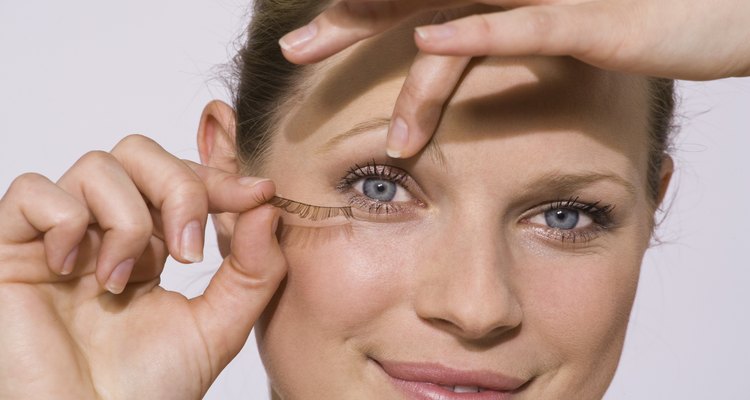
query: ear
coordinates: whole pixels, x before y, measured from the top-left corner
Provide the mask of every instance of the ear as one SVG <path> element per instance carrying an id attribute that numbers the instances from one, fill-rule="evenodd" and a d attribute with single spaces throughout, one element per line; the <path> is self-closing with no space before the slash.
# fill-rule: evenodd
<path id="1" fill-rule="evenodd" d="M 235 138 L 235 113 L 232 107 L 221 101 L 215 100 L 206 105 L 202 114 L 197 135 L 197 141 L 201 162 L 204 165 L 232 173 L 239 173 L 240 169 L 236 155 Z M 212 218 L 217 234 L 217 240 L 221 254 L 225 257 L 229 254 L 229 246 L 231 242 L 231 237 L 238 215 L 230 213 L 212 214 Z"/>
<path id="2" fill-rule="evenodd" d="M 235 149 L 235 115 L 234 111 L 230 106 L 223 102 L 218 100 L 214 100 L 207 104 L 204 109 L 201 118 L 197 136 L 198 147 L 202 164 L 228 172 L 234 173 L 238 173 L 238 167 Z"/>
<path id="3" fill-rule="evenodd" d="M 665 197 L 671 181 L 674 171 L 674 162 L 671 156 L 664 154 L 662 158 L 660 175 L 660 179 L 659 190 L 657 198 L 657 206 L 661 206 L 662 203 Z"/>

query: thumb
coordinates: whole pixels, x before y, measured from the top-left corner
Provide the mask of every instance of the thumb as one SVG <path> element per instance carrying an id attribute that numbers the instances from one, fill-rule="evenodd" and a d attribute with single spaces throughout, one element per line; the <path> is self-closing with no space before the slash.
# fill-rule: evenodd
<path id="1" fill-rule="evenodd" d="M 206 346 L 214 379 L 243 347 L 253 326 L 273 296 L 286 273 L 287 265 L 276 238 L 275 230 L 278 219 L 278 212 L 273 206 L 265 205 L 240 214 L 235 226 L 230 252 L 211 281 L 203 295 L 191 300 L 191 307 Z"/>

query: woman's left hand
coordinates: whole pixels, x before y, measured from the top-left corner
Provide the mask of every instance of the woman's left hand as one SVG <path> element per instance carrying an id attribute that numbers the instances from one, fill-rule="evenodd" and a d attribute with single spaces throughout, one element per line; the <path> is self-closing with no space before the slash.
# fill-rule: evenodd
<path id="1" fill-rule="evenodd" d="M 280 42 L 286 58 L 295 63 L 310 63 L 320 61 L 362 40 L 384 31 L 411 16 L 423 11 L 451 8 L 478 3 L 506 8 L 508 10 L 475 15 L 417 29 L 415 39 L 420 51 L 397 101 L 388 137 L 388 153 L 393 157 L 409 157 L 418 153 L 431 138 L 440 118 L 443 106 L 453 92 L 472 56 L 568 55 L 603 69 L 676 79 L 707 80 L 733 76 L 750 76 L 750 0 L 736 0 L 560 0 L 344 0 L 331 6 L 306 26 L 286 35 Z"/>

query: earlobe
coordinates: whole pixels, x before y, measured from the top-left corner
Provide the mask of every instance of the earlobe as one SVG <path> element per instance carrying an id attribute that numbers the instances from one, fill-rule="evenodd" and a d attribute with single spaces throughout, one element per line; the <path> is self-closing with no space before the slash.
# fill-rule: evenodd
<path id="1" fill-rule="evenodd" d="M 657 198 L 657 205 L 660 206 L 665 198 L 667 192 L 674 172 L 674 162 L 671 156 L 664 154 L 661 164 L 659 190 Z"/>
<path id="2" fill-rule="evenodd" d="M 201 161 L 204 165 L 223 170 L 228 172 L 237 173 L 239 169 L 237 163 L 235 148 L 235 113 L 231 106 L 219 100 L 215 100 L 207 104 L 202 114 L 197 136 L 198 147 Z"/>

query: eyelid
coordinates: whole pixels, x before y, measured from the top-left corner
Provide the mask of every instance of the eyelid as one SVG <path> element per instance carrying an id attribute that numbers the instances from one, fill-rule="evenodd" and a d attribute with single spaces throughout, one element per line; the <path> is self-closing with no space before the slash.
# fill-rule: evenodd
<path id="1" fill-rule="evenodd" d="M 336 188 L 342 193 L 351 195 L 348 201 L 356 216 L 358 208 L 371 218 L 375 217 L 379 221 L 384 221 L 384 217 L 400 217 L 413 214 L 417 207 L 425 207 L 425 203 L 421 199 L 421 191 L 418 185 L 407 171 L 399 167 L 377 162 L 374 160 L 364 165 L 355 164 L 340 181 Z M 366 178 L 378 178 L 396 183 L 409 193 L 411 199 L 407 201 L 384 202 L 372 199 L 359 192 L 353 193 L 355 184 Z"/>
<path id="2" fill-rule="evenodd" d="M 571 243 L 578 244 L 590 242 L 598 237 L 603 233 L 615 226 L 612 211 L 615 205 L 606 205 L 599 201 L 588 203 L 579 200 L 579 197 L 572 197 L 567 200 L 557 200 L 543 203 L 533 207 L 521 216 L 520 222 L 528 225 L 541 236 L 548 240 L 553 240 L 563 243 Z M 567 230 L 545 226 L 529 222 L 531 218 L 554 209 L 572 209 L 586 213 L 594 223 L 586 227 Z"/>

